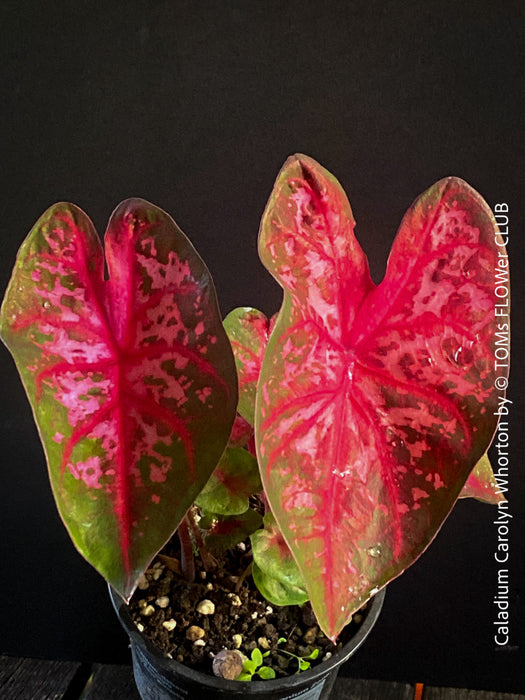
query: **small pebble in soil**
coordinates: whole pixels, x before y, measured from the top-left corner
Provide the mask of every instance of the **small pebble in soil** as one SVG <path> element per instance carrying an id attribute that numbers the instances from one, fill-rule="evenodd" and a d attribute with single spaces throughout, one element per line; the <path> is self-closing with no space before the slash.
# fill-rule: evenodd
<path id="1" fill-rule="evenodd" d="M 163 565 L 158 562 L 156 562 L 153 567 L 153 569 L 152 576 L 155 581 L 158 581 L 161 576 L 162 576 L 164 567 L 163 566 Z"/>
<path id="2" fill-rule="evenodd" d="M 167 620 L 162 623 L 162 625 L 165 629 L 169 631 L 173 631 L 175 628 L 177 623 L 176 622 L 172 617 L 171 619 Z"/>
<path id="3" fill-rule="evenodd" d="M 205 636 L 205 632 L 200 626 L 192 625 L 187 629 L 186 634 L 186 638 L 191 641 L 195 642 L 196 640 L 201 639 Z"/>
<path id="4" fill-rule="evenodd" d="M 313 626 L 308 629 L 303 636 L 303 641 L 307 644 L 314 644 L 315 641 L 318 633 L 318 628 L 317 626 Z"/>
<path id="5" fill-rule="evenodd" d="M 144 606 L 141 612 L 142 615 L 147 617 L 152 616 L 155 612 L 155 608 L 151 605 L 147 604 L 149 605 Z"/>
<path id="6" fill-rule="evenodd" d="M 259 637 L 257 641 L 258 645 L 261 649 L 268 650 L 272 647 L 271 646 L 267 638 L 265 637 Z"/>
<path id="7" fill-rule="evenodd" d="M 212 666 L 213 672 L 215 676 L 229 680 L 234 680 L 242 672 L 244 660 L 247 658 L 242 653 L 236 650 L 222 650 L 214 657 Z"/>
<path id="8" fill-rule="evenodd" d="M 170 600 L 168 596 L 162 596 L 158 598 L 157 598 L 155 602 L 158 607 L 162 609 L 164 609 L 168 607 L 170 603 Z"/>
<path id="9" fill-rule="evenodd" d="M 208 599 L 204 599 L 199 602 L 196 609 L 200 614 L 205 615 L 213 615 L 215 612 L 215 604 Z"/>

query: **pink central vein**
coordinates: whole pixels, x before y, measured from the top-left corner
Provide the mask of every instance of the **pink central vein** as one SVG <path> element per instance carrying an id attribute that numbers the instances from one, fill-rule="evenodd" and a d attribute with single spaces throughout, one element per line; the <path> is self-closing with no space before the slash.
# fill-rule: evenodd
<path id="1" fill-rule="evenodd" d="M 379 430 L 375 413 L 371 410 L 365 396 L 355 384 L 353 388 L 359 399 L 357 402 L 356 398 L 351 397 L 351 401 L 353 406 L 356 411 L 371 429 L 378 452 L 381 456 L 380 468 L 382 475 L 392 506 L 392 513 L 394 520 L 394 557 L 399 556 L 402 547 L 403 537 L 403 533 L 400 515 L 398 510 L 399 500 L 399 493 L 394 481 L 392 472 L 392 468 L 397 465 L 392 456 L 385 448 L 385 437 Z"/>
<path id="2" fill-rule="evenodd" d="M 129 480 L 131 432 L 128 426 L 129 417 L 124 407 L 123 396 L 123 387 L 124 381 L 121 367 L 116 364 L 114 371 L 115 393 L 120 399 L 115 402 L 115 416 L 117 427 L 117 460 L 116 483 L 115 510 L 120 530 L 122 561 L 128 578 L 130 574 L 130 549 L 131 527 L 130 498 L 129 493 L 130 485 Z"/>
<path id="3" fill-rule="evenodd" d="M 329 599 L 328 612 L 330 629 L 334 627 L 334 577 L 338 575 L 334 570 L 334 549 L 333 544 L 334 530 L 337 526 L 334 516 L 336 501 L 336 478 L 330 469 L 328 479 L 328 487 L 323 490 L 323 510 L 326 515 L 324 531 L 324 556 L 326 571 L 324 576 L 326 593 Z M 333 456 L 333 465 L 338 469 L 341 461 L 341 455 L 344 451 L 343 444 L 343 432 L 345 428 L 345 415 L 347 408 L 346 402 L 348 389 L 348 376 L 346 372 L 335 409 L 334 431 L 332 452 Z"/>
<path id="4" fill-rule="evenodd" d="M 93 362 L 84 361 L 77 363 L 59 361 L 42 369 L 36 376 L 37 401 L 40 397 L 42 384 L 47 379 L 62 374 L 73 373 L 83 375 L 98 372 L 112 381 L 112 397 L 74 428 L 63 448 L 60 468 L 62 477 L 76 444 L 94 432 L 95 428 L 111 416 L 115 423 L 117 441 L 114 507 L 119 529 L 123 563 L 128 577 L 130 572 L 130 548 L 131 520 L 129 490 L 130 447 L 131 439 L 128 413 L 126 409 L 126 399 L 141 413 L 145 410 L 154 420 L 162 422 L 175 432 L 183 442 L 192 475 L 195 469 L 191 436 L 185 425 L 170 412 L 154 402 L 127 391 L 122 365 L 129 363 L 128 354 L 121 348 L 129 345 L 132 319 L 144 314 L 157 298 L 149 300 L 132 315 L 132 291 L 135 284 L 135 269 L 131 261 L 132 251 L 128 240 L 124 254 L 131 275 L 126 279 L 125 302 L 125 327 L 122 343 L 117 341 L 106 307 L 94 285 L 86 260 L 92 258 L 92 252 L 87 251 L 83 234 L 72 219 L 60 216 L 58 220 L 69 227 L 79 244 L 75 258 L 67 261 L 66 268 L 72 271 L 83 281 L 87 303 L 82 317 L 83 331 L 87 328 L 106 344 L 110 356 Z M 161 356 L 168 352 L 175 353 L 192 361 L 203 372 L 217 379 L 220 384 L 226 384 L 217 374 L 212 365 L 194 351 L 179 344 L 175 348 L 160 344 L 155 347 L 144 348 L 135 352 L 134 358 L 137 363 L 142 357 Z M 41 265 L 48 267 L 53 266 L 53 274 L 58 275 L 57 260 L 53 255 L 40 254 Z M 61 322 L 60 329 L 79 330 L 74 323 Z M 95 328 L 90 318 L 99 318 L 99 326 Z M 41 349 L 50 358 L 51 354 L 45 346 Z M 167 292 L 181 291 L 173 286 Z M 30 318 L 27 325 L 34 323 L 36 319 Z"/>

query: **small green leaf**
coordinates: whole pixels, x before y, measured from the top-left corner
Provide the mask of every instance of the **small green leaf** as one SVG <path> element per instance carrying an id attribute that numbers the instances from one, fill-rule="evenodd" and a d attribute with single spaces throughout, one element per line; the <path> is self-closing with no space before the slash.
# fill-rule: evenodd
<path id="1" fill-rule="evenodd" d="M 247 511 L 249 507 L 249 497 L 253 494 L 260 492 L 262 488 L 256 459 L 246 449 L 235 447 L 228 447 L 223 454 L 216 468 L 202 491 L 196 500 L 197 505 L 203 510 L 211 513 L 223 515 L 239 515 Z"/>
<path id="2" fill-rule="evenodd" d="M 318 658 L 319 654 L 319 649 L 317 648 L 315 648 L 311 654 L 308 657 L 304 657 L 311 660 L 314 660 Z"/>
<path id="3" fill-rule="evenodd" d="M 261 666 L 263 662 L 263 659 L 261 651 L 257 648 L 256 648 L 252 651 L 251 656 L 251 660 L 255 663 L 257 667 Z"/>
<path id="4" fill-rule="evenodd" d="M 241 681 L 250 681 L 252 680 L 252 676 L 253 674 L 246 672 L 241 672 L 237 678 L 234 680 Z"/>
<path id="5" fill-rule="evenodd" d="M 299 663 L 299 670 L 304 671 L 309 669 L 310 667 L 310 663 L 304 659 L 300 658 L 298 659 Z"/>
<path id="6" fill-rule="evenodd" d="M 243 670 L 251 674 L 255 673 L 256 669 L 257 669 L 258 665 L 255 661 L 248 659 L 244 661 L 243 666 Z"/>
<path id="7" fill-rule="evenodd" d="M 262 595 L 272 604 L 281 606 L 288 605 L 300 605 L 308 601 L 308 595 L 304 588 L 287 584 L 280 581 L 267 574 L 254 562 L 252 572 L 252 576 L 255 584 Z"/>
<path id="8" fill-rule="evenodd" d="M 266 680 L 276 679 L 275 678 L 276 676 L 273 668 L 265 666 L 263 666 L 257 672 L 261 679 Z"/>
<path id="9" fill-rule="evenodd" d="M 264 529 L 260 529 L 253 533 L 250 538 L 252 545 L 254 561 L 253 575 L 254 581 L 262 594 L 271 602 L 277 605 L 290 605 L 301 604 L 309 600 L 301 574 L 289 548 L 280 532 L 272 514 L 268 513 L 264 518 Z"/>

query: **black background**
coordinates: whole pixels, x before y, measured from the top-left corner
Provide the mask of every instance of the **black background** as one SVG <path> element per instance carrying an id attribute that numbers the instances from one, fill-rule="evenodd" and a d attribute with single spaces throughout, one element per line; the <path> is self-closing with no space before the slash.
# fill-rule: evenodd
<path id="1" fill-rule="evenodd" d="M 297 151 L 313 156 L 338 177 L 348 193 L 358 224 L 356 233 L 369 259 L 374 280 L 380 281 L 397 225 L 413 199 L 435 181 L 451 174 L 461 176 L 482 193 L 490 205 L 509 203 L 511 224 L 510 252 L 513 277 L 513 367 L 510 384 L 512 457 L 509 499 L 512 521 L 510 647 L 496 651 L 494 641 L 496 578 L 494 508 L 472 501 L 459 502 L 433 545 L 410 570 L 389 586 L 382 617 L 366 645 L 342 672 L 348 675 L 498 690 L 525 691 L 525 649 L 523 645 L 524 520 L 525 500 L 521 390 L 523 383 L 523 244 L 524 85 L 522 80 L 525 11 L 522 2 L 344 2 L 190 2 L 151 0 L 104 3 L 87 0 L 67 3 L 2 3 L 0 7 L 1 96 L 1 207 L 0 290 L 3 295 L 18 247 L 37 218 L 51 203 L 68 199 L 85 209 L 101 233 L 113 208 L 125 197 L 141 196 L 168 210 L 194 243 L 214 275 L 223 314 L 239 305 L 254 305 L 271 314 L 280 304 L 280 291 L 258 261 L 256 243 L 259 219 L 278 171 L 287 156 Z M 10 356 L 0 348 L 1 378 L 0 440 L 2 460 L 0 498 L 1 654 L 118 662 L 128 659 L 127 643 L 112 612 L 103 581 L 75 552 L 55 511 L 36 430 Z"/>

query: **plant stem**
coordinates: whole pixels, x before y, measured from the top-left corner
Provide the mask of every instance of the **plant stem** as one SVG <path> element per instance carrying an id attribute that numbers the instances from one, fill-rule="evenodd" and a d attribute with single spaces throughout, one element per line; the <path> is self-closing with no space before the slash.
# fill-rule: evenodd
<path id="1" fill-rule="evenodd" d="M 252 560 L 239 577 L 235 587 L 236 594 L 237 593 L 239 592 L 244 581 L 251 573 L 253 568 L 253 562 Z"/>
<path id="2" fill-rule="evenodd" d="M 193 552 L 193 547 L 190 534 L 187 515 L 186 515 L 181 522 L 177 531 L 181 546 L 181 568 L 182 574 L 186 581 L 191 582 L 195 581 L 195 566 Z"/>
<path id="3" fill-rule="evenodd" d="M 217 566 L 217 561 L 210 553 L 205 544 L 199 527 L 196 518 L 196 509 L 193 505 L 189 510 L 186 516 L 190 530 L 200 554 L 204 567 L 205 571 L 213 571 Z"/>

